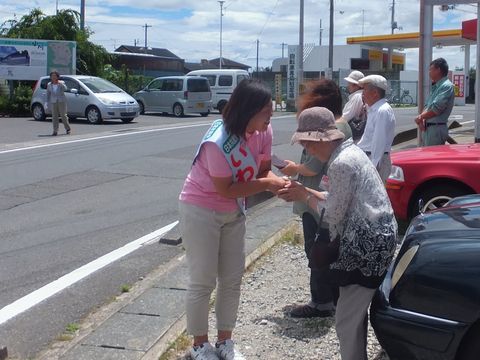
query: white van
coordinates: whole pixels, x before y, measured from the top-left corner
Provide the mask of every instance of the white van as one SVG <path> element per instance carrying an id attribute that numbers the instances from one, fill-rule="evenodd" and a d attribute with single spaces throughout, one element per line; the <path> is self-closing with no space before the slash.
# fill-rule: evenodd
<path id="1" fill-rule="evenodd" d="M 224 107 L 228 101 L 235 88 L 241 81 L 250 77 L 248 71 L 237 69 L 206 69 L 204 70 L 197 70 L 189 72 L 186 76 L 201 76 L 207 78 L 209 81 L 212 94 L 212 98 L 213 108 L 218 110 L 221 113 Z"/>

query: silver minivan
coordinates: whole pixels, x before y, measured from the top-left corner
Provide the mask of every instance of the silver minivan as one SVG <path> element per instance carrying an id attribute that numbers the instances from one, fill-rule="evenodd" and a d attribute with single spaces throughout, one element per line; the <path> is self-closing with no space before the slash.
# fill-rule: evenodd
<path id="1" fill-rule="evenodd" d="M 64 81 L 68 89 L 65 93 L 67 104 L 67 115 L 71 118 L 86 118 L 90 123 L 95 124 L 101 123 L 105 119 L 119 119 L 125 123 L 130 122 L 139 115 L 139 107 L 135 99 L 119 87 L 108 81 L 99 77 L 79 75 L 61 75 L 59 79 Z M 50 78 L 47 76 L 39 78 L 35 86 L 30 107 L 35 120 L 44 120 L 47 116 L 51 115 L 51 110 L 44 107 L 47 97 L 46 89 Z"/>
<path id="2" fill-rule="evenodd" d="M 167 77 L 160 77 L 153 80 L 143 89 L 133 94 L 133 96 L 140 106 L 140 113 L 152 112 L 173 113 L 174 116 L 181 117 L 187 113 L 198 113 L 205 117 L 209 114 L 212 107 L 211 94 L 209 83 L 207 79 L 202 77 L 172 76 Z"/>

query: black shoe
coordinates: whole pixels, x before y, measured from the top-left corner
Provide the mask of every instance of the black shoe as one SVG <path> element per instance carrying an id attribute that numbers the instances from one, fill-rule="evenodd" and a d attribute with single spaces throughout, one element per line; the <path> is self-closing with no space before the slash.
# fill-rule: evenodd
<path id="1" fill-rule="evenodd" d="M 323 318 L 330 317 L 334 316 L 334 311 L 332 310 L 319 310 L 308 305 L 298 305 L 300 306 L 295 306 L 290 312 L 290 316 L 296 318 L 312 318 L 316 317 Z"/>
<path id="2" fill-rule="evenodd" d="M 52 134 L 52 136 L 57 136 L 57 132 L 54 131 Z"/>
<path id="3" fill-rule="evenodd" d="M 71 129 L 67 129 L 69 130 L 66 130 L 66 134 L 69 135 L 71 133 Z"/>

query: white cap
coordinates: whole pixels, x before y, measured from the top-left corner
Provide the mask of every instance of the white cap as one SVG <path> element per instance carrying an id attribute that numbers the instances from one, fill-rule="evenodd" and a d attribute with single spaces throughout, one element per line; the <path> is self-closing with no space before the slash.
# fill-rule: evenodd
<path id="1" fill-rule="evenodd" d="M 364 74 L 362 72 L 355 70 L 348 75 L 348 77 L 344 78 L 347 82 L 358 85 L 360 79 L 364 78 Z"/>
<path id="2" fill-rule="evenodd" d="M 388 85 L 387 81 L 383 76 L 379 75 L 369 75 L 359 80 L 359 84 L 365 85 L 367 83 L 377 87 L 386 91 L 388 90 Z"/>

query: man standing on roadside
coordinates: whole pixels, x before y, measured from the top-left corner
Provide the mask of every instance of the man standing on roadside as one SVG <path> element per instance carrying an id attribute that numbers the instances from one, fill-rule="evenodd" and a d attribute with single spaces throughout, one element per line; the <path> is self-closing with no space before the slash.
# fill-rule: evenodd
<path id="1" fill-rule="evenodd" d="M 350 126 L 352 130 L 352 136 L 354 140 L 359 140 L 363 134 L 366 121 L 366 114 L 362 96 L 362 88 L 358 81 L 364 77 L 364 75 L 361 71 L 353 70 L 344 80 L 348 82 L 347 88 L 349 95 L 348 100 L 343 109 L 342 117 Z"/>
<path id="2" fill-rule="evenodd" d="M 393 110 L 384 97 L 388 87 L 387 81 L 383 76 L 377 75 L 369 75 L 358 81 L 363 87 L 363 99 L 367 107 L 367 122 L 364 133 L 357 145 L 368 155 L 373 164 L 376 168 L 384 184 L 391 172 L 391 161 L 390 156 L 391 146 L 394 138 L 395 124 L 396 122 Z"/>
<path id="3" fill-rule="evenodd" d="M 422 137 L 422 146 L 444 145 L 448 137 L 448 126 L 447 122 L 453 108 L 454 102 L 454 86 L 447 76 L 449 68 L 446 59 L 440 58 L 431 61 L 429 69 L 429 75 L 433 83 L 430 94 L 427 99 L 423 112 L 414 119 L 421 131 Z"/>

